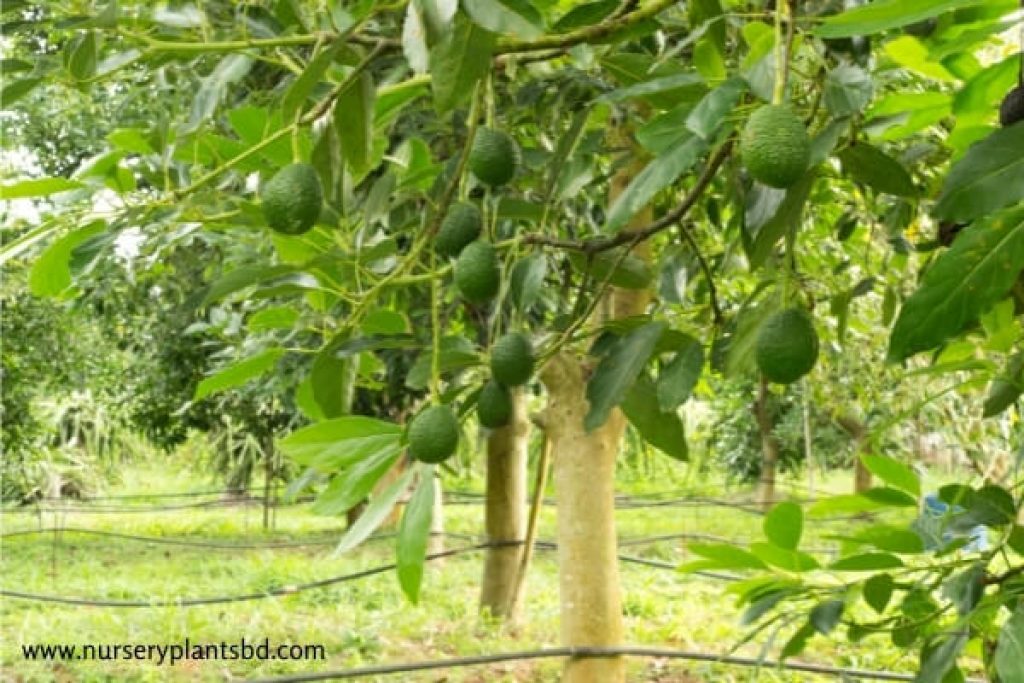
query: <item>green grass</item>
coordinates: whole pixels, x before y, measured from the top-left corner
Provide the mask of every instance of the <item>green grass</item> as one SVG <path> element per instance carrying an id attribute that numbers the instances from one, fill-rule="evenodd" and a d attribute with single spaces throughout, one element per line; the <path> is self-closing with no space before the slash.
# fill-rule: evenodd
<path id="1" fill-rule="evenodd" d="M 558 645 L 557 569 L 553 552 L 539 550 L 527 581 L 524 619 L 514 631 L 482 620 L 476 610 L 482 553 L 462 555 L 427 565 L 422 603 L 413 606 L 402 598 L 394 572 L 278 598 L 211 606 L 132 609 L 61 606 L 5 599 L 0 614 L 2 677 L 20 681 L 155 681 L 216 680 L 352 667 L 374 663 L 433 659 Z M 332 545 L 256 550 L 217 550 L 158 545 L 67 532 L 59 539 L 49 534 L 4 538 L 0 563 L 3 587 L 26 592 L 128 600 L 250 593 L 311 581 L 393 562 L 393 540 L 374 540 L 344 557 L 331 556 Z M 628 642 L 721 653 L 742 636 L 737 609 L 722 583 L 665 570 L 623 563 L 621 569 Z M 263 533 L 259 508 L 235 507 L 142 514 L 66 514 L 62 525 L 149 536 L 192 537 L 230 542 L 337 538 L 344 520 L 314 516 L 305 505 L 280 509 L 273 533 Z M 327 661 L 182 662 L 171 668 L 147 661 L 49 663 L 24 661 L 19 646 L 26 643 L 177 643 L 188 637 L 192 642 L 248 641 L 323 644 Z M 667 508 L 623 509 L 617 514 L 621 539 L 680 532 L 701 532 L 743 540 L 760 534 L 760 518 L 731 508 Z M 881 638 L 870 639 L 856 648 L 815 638 L 804 660 L 833 665 L 909 671 L 914 660 Z M 390 681 L 557 681 L 560 662 L 552 660 L 379 678 Z M 695 663 L 630 659 L 630 681 L 751 681 L 752 671 Z M 129 467 L 110 494 L 210 489 L 210 484 L 186 469 L 172 471 Z M 482 509 L 479 505 L 449 505 L 445 509 L 447 531 L 480 534 Z M 624 553 L 676 563 L 687 558 L 680 540 L 623 548 Z M 33 528 L 40 522 L 34 515 L 6 514 L 3 520 L 4 533 Z M 806 681 L 827 679 L 768 670 L 759 673 L 760 681 Z M 828 546 L 829 525 L 811 525 L 807 545 Z M 540 538 L 554 538 L 554 509 L 546 506 L 541 517 Z M 674 488 L 663 480 L 661 486 L 630 486 L 622 493 L 648 493 Z M 845 480 L 826 482 L 834 491 L 847 488 Z M 164 498 L 119 504 L 168 504 Z M 760 648 L 750 644 L 739 653 L 756 656 Z M 721 486 L 706 485 L 709 496 L 721 492 Z M 46 514 L 43 526 L 61 522 Z M 448 538 L 449 548 L 465 542 Z"/>

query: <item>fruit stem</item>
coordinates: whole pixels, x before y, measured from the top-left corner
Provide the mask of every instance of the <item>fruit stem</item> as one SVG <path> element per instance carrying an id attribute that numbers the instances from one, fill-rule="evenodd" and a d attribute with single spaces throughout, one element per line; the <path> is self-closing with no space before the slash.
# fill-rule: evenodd
<path id="1" fill-rule="evenodd" d="M 431 321 L 432 343 L 431 371 L 430 386 L 432 405 L 440 404 L 440 291 L 440 278 L 435 277 L 431 281 Z M 430 264 L 433 271 L 436 267 L 436 252 L 431 249 Z"/>

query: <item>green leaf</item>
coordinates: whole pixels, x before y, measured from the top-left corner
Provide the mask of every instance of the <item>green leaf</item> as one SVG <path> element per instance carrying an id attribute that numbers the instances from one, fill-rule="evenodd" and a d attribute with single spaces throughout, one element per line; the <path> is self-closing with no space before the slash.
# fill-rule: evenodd
<path id="1" fill-rule="evenodd" d="M 838 155 L 844 172 L 848 174 L 854 179 L 880 192 L 900 196 L 916 196 L 918 192 L 910 175 L 900 163 L 874 146 L 862 142 L 842 150 Z"/>
<path id="2" fill-rule="evenodd" d="M 40 297 L 61 297 L 73 284 L 70 262 L 75 248 L 106 230 L 106 223 L 98 219 L 74 231 L 55 241 L 40 254 L 33 263 L 28 278 L 29 289 L 33 295 Z"/>
<path id="3" fill-rule="evenodd" d="M 462 4 L 466 12 L 474 22 L 483 28 L 499 34 L 509 34 L 526 39 L 532 39 L 543 33 L 543 20 L 536 8 L 527 0 L 463 0 Z"/>
<path id="4" fill-rule="evenodd" d="M 376 484 L 392 467 L 402 453 L 398 449 L 380 451 L 360 460 L 333 477 L 328 485 L 318 496 L 311 508 L 314 513 L 322 515 L 340 515 L 351 509 L 364 500 Z"/>
<path id="5" fill-rule="evenodd" d="M 809 621 L 817 632 L 823 635 L 828 635 L 838 625 L 845 607 L 845 604 L 843 600 L 834 599 L 821 602 L 812 609 L 809 616 Z"/>
<path id="6" fill-rule="evenodd" d="M 933 348 L 960 332 L 983 312 L 1003 298 L 1010 289 L 1024 265 L 1024 207 L 1004 212 L 976 222 L 962 231 L 949 250 L 941 254 L 926 272 L 918 289 L 903 305 L 890 336 L 888 358 L 893 361 L 900 361 L 918 352 Z"/>
<path id="7" fill-rule="evenodd" d="M 877 455 L 862 454 L 859 459 L 868 470 L 888 484 L 915 496 L 920 496 L 921 490 L 919 478 L 910 467 L 890 457 Z"/>
<path id="8" fill-rule="evenodd" d="M 769 541 L 780 548 L 787 550 L 797 550 L 802 535 L 803 525 L 803 512 L 798 504 L 790 502 L 783 502 L 774 505 L 765 517 L 763 524 L 763 530 Z"/>
<path id="9" fill-rule="evenodd" d="M 358 359 L 349 357 L 339 357 L 338 348 L 347 341 L 348 333 L 342 333 L 323 347 L 314 358 L 310 371 L 312 393 L 325 418 L 338 418 L 349 411 L 351 405 L 346 405 L 350 379 L 348 376 L 352 369 L 352 363 L 358 363 Z"/>
<path id="10" fill-rule="evenodd" d="M 965 616 L 972 612 L 983 597 L 985 588 L 986 565 L 981 562 L 977 562 L 965 570 L 954 575 L 945 581 L 942 587 L 942 595 L 948 599 L 955 605 L 960 616 Z"/>
<path id="11" fill-rule="evenodd" d="M 380 494 L 372 497 L 368 505 L 352 526 L 347 529 L 334 552 L 337 555 L 347 552 L 357 546 L 378 528 L 384 521 L 406 491 L 417 469 L 409 468 L 402 475 Z"/>
<path id="12" fill-rule="evenodd" d="M 911 71 L 930 79 L 948 82 L 958 80 L 943 64 L 931 60 L 927 48 L 917 37 L 905 35 L 885 43 L 884 52 L 897 64 Z"/>
<path id="13" fill-rule="evenodd" d="M 509 294 L 513 303 L 519 311 L 525 311 L 532 307 L 539 297 L 547 271 L 547 259 L 542 252 L 537 251 L 516 262 L 511 270 L 509 288 Z"/>
<path id="14" fill-rule="evenodd" d="M 828 566 L 828 569 L 836 571 L 872 571 L 903 567 L 905 563 L 898 557 L 888 553 L 863 553 L 842 558 Z"/>
<path id="15" fill-rule="evenodd" d="M 313 57 L 299 76 L 295 79 L 282 98 L 282 117 L 284 121 L 290 122 L 295 119 L 296 113 L 304 112 L 306 102 L 313 90 L 323 78 L 326 71 L 332 64 L 337 56 L 346 45 L 345 41 L 338 40 L 332 43 Z"/>
<path id="16" fill-rule="evenodd" d="M 299 312 L 291 306 L 275 306 L 259 310 L 248 317 L 246 324 L 248 331 L 256 333 L 270 330 L 285 329 L 291 329 L 299 318 Z"/>
<path id="17" fill-rule="evenodd" d="M 0 86 L 0 99 L 3 103 L 5 108 L 8 108 L 16 101 L 27 95 L 39 85 L 45 79 L 38 77 L 28 77 L 15 80 L 6 79 L 2 86 Z"/>
<path id="18" fill-rule="evenodd" d="M 703 140 L 695 136 L 657 157 L 646 166 L 629 184 L 625 190 L 616 198 L 609 210 L 604 229 L 612 233 L 624 226 L 635 214 L 648 205 L 657 193 L 669 186 L 695 165 L 706 146 Z"/>
<path id="19" fill-rule="evenodd" d="M 959 116 L 986 115 L 995 111 L 1003 98 L 1014 86 L 1018 76 L 1019 58 L 1016 54 L 1010 56 L 982 70 L 972 77 L 953 98 L 953 111 Z"/>
<path id="20" fill-rule="evenodd" d="M 869 74 L 862 69 L 854 65 L 844 63 L 829 72 L 824 83 L 823 98 L 826 107 L 829 112 L 838 117 L 854 115 L 862 111 L 871 100 L 874 92 L 873 82 Z"/>
<path id="21" fill-rule="evenodd" d="M 208 287 L 199 303 L 200 306 L 207 306 L 229 295 L 251 286 L 263 283 L 296 272 L 296 267 L 287 265 L 266 266 L 260 265 L 254 266 L 245 266 L 232 270 L 214 282 Z"/>
<path id="22" fill-rule="evenodd" d="M 1024 605 L 1018 605 L 1017 609 L 1010 618 L 1004 624 L 1000 632 L 994 659 L 994 667 L 1001 680 L 1009 683 L 1015 681 L 1024 681 Z"/>
<path id="23" fill-rule="evenodd" d="M 1019 179 L 1024 176 L 1024 154 L 1019 153 L 1024 147 L 1024 124 L 1017 124 L 996 131 L 984 139 L 970 147 L 964 157 L 957 162 L 947 174 L 942 192 L 933 211 L 935 217 L 957 222 L 968 222 L 1024 199 L 1024 184 Z"/>
<path id="24" fill-rule="evenodd" d="M 751 268 L 756 269 L 765 263 L 780 239 L 787 235 L 794 235 L 802 223 L 804 210 L 816 177 L 813 170 L 786 191 L 785 195 L 773 217 L 762 226 L 751 239 L 744 242 Z M 744 237 L 749 236 L 744 232 Z"/>
<path id="25" fill-rule="evenodd" d="M 225 96 L 229 87 L 247 75 L 254 63 L 253 59 L 243 54 L 229 54 L 221 60 L 211 73 L 203 79 L 192 105 L 190 116 L 181 129 L 181 134 L 188 134 L 197 131 L 204 122 L 212 116 L 220 102 Z"/>
<path id="26" fill-rule="evenodd" d="M 653 322 L 644 325 L 617 341 L 610 351 L 604 356 L 588 382 L 586 393 L 589 404 L 589 410 L 584 420 L 585 429 L 589 432 L 604 424 L 612 410 L 622 401 L 650 358 L 658 341 L 667 326 L 661 322 Z"/>
<path id="27" fill-rule="evenodd" d="M 394 423 L 363 416 L 347 416 L 321 422 L 296 430 L 276 443 L 282 453 L 302 465 L 313 467 L 323 472 L 334 472 L 355 462 L 372 457 L 382 452 L 398 452 L 401 445 L 402 428 Z"/>
<path id="28" fill-rule="evenodd" d="M 965 629 L 948 635 L 936 646 L 922 651 L 922 660 L 920 669 L 913 683 L 943 683 L 945 675 L 955 666 L 956 660 L 969 639 L 969 634 Z"/>
<path id="29" fill-rule="evenodd" d="M 99 47 L 99 40 L 95 31 L 80 31 L 71 40 L 66 43 L 63 54 L 64 66 L 75 80 L 81 81 L 89 79 L 95 74 L 97 66 L 97 55 Z"/>
<path id="30" fill-rule="evenodd" d="M 875 0 L 874 2 L 848 10 L 840 14 L 828 17 L 823 22 L 814 32 L 821 38 L 840 38 L 862 36 L 904 26 L 937 16 L 951 10 L 981 5 L 988 0 Z"/>
<path id="31" fill-rule="evenodd" d="M 233 364 L 209 377 L 204 378 L 197 386 L 193 399 L 200 400 L 214 393 L 242 385 L 273 368 L 284 351 L 279 348 L 272 348 Z"/>
<path id="32" fill-rule="evenodd" d="M 872 576 L 865 581 L 863 585 L 863 594 L 865 601 L 876 613 L 881 614 L 884 612 L 891 599 L 894 587 L 894 582 L 892 578 L 889 574 L 882 573 Z"/>
<path id="33" fill-rule="evenodd" d="M 655 275 L 648 263 L 631 253 L 622 254 L 620 249 L 601 252 L 589 259 L 582 252 L 572 251 L 568 255 L 571 266 L 576 270 L 587 274 L 597 285 L 607 280 L 613 286 L 625 289 L 646 289 Z"/>
<path id="34" fill-rule="evenodd" d="M 966 510 L 962 524 L 966 526 L 983 525 L 993 527 L 1003 526 L 1012 523 L 1015 519 L 1017 514 L 1014 499 L 1010 492 L 998 485 L 988 484 L 977 490 L 970 490 L 965 499 L 960 502 Z"/>
<path id="35" fill-rule="evenodd" d="M 443 40 L 430 51 L 430 68 L 435 107 L 438 114 L 448 113 L 472 94 L 476 84 L 489 70 L 495 41 L 495 34 L 480 27 L 457 14 L 453 29 Z"/>
<path id="36" fill-rule="evenodd" d="M 924 545 L 920 536 L 911 529 L 904 527 L 891 526 L 883 524 L 874 524 L 853 535 L 841 535 L 836 538 L 859 544 L 871 545 L 883 551 L 906 554 L 916 554 L 924 551 Z"/>
<path id="37" fill-rule="evenodd" d="M 473 343 L 464 337 L 446 337 L 441 340 L 439 352 L 439 371 L 443 373 L 473 366 L 480 362 L 479 354 Z M 432 366 L 433 352 L 430 348 L 419 355 L 406 376 L 406 386 L 412 389 L 426 389 L 429 383 Z"/>
<path id="38" fill-rule="evenodd" d="M 752 553 L 766 563 L 780 568 L 787 571 L 798 572 L 812 571 L 821 567 L 818 561 L 810 555 L 803 552 L 783 549 L 773 544 L 763 543 L 753 543 L 750 547 Z"/>
<path id="39" fill-rule="evenodd" d="M 373 150 L 374 110 L 374 101 L 376 93 L 372 76 L 365 71 L 356 78 L 340 93 L 334 108 L 333 123 L 340 142 L 344 161 L 357 178 L 361 177 L 368 169 Z"/>
<path id="40" fill-rule="evenodd" d="M 651 401 L 651 397 L 655 392 L 655 386 L 647 376 L 641 375 L 629 390 L 620 407 L 629 421 L 645 441 L 666 454 L 678 460 L 685 461 L 688 456 L 688 451 L 683 424 L 678 414 L 674 412 L 660 412 L 657 402 Z"/>
<path id="41" fill-rule="evenodd" d="M 700 342 L 686 334 L 683 344 L 677 351 L 672 361 L 666 366 L 657 379 L 656 390 L 659 408 L 663 412 L 674 411 L 690 397 L 701 375 L 704 364 L 704 351 Z"/>
<path id="42" fill-rule="evenodd" d="M 733 113 L 740 98 L 747 90 L 748 86 L 745 80 L 736 76 L 726 81 L 706 95 L 688 115 L 686 121 L 686 127 L 695 134 L 704 140 L 710 142 L 728 116 Z"/>
<path id="43" fill-rule="evenodd" d="M 828 497 L 821 499 L 812 505 L 808 512 L 809 516 L 819 516 L 839 514 L 854 514 L 886 507 L 911 507 L 917 504 L 916 499 L 902 491 L 890 488 L 875 488 L 861 494 L 847 494 Z"/>
<path id="44" fill-rule="evenodd" d="M 807 622 L 797 630 L 786 643 L 780 652 L 780 661 L 797 655 L 804 651 L 810 637 L 814 635 L 815 629 L 811 623 Z"/>
<path id="45" fill-rule="evenodd" d="M 418 602 L 429 535 L 430 535 L 435 495 L 434 466 L 422 465 L 419 469 L 419 481 L 404 512 L 399 529 L 397 547 L 397 571 L 400 584 L 404 593 L 414 605 Z"/>
<path id="46" fill-rule="evenodd" d="M 0 200 L 8 200 L 52 195 L 58 193 L 83 188 L 83 184 L 79 182 L 60 177 L 50 177 L 46 178 L 16 181 L 8 184 L 0 185 Z"/>
<path id="47" fill-rule="evenodd" d="M 558 19 L 552 28 L 554 32 L 561 33 L 583 28 L 598 23 L 610 15 L 620 4 L 617 0 L 599 0 L 595 2 L 586 3 L 573 6 L 568 12 Z"/>
<path id="48" fill-rule="evenodd" d="M 766 568 L 766 564 L 755 555 L 747 551 L 728 544 L 696 544 L 687 544 L 687 550 L 691 552 L 714 562 L 717 568 L 728 569 L 753 569 L 757 570 Z"/>

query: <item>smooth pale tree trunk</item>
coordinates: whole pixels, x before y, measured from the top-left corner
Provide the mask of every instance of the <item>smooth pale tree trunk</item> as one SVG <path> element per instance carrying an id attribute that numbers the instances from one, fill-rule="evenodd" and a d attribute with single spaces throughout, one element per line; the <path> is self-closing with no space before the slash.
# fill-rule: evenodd
<path id="1" fill-rule="evenodd" d="M 815 475 L 813 445 L 813 440 L 810 416 L 810 402 L 808 394 L 808 389 L 805 382 L 805 387 L 802 405 L 802 420 L 804 447 L 804 456 L 807 469 L 808 485 L 808 496 L 813 499 L 815 495 Z"/>
<path id="2" fill-rule="evenodd" d="M 430 535 L 427 547 L 427 554 L 436 554 L 444 551 L 445 547 L 444 526 L 444 503 L 442 483 L 440 475 L 435 467 L 435 479 L 433 509 L 432 512 Z M 443 559 L 438 559 L 434 563 L 443 563 Z"/>
<path id="3" fill-rule="evenodd" d="M 854 491 L 859 494 L 866 491 L 872 487 L 872 474 L 863 464 L 860 456 L 864 453 L 867 445 L 867 429 L 865 424 L 858 418 L 848 414 L 840 414 L 835 419 L 842 429 L 850 436 L 854 443 L 854 475 Z"/>
<path id="4" fill-rule="evenodd" d="M 762 451 L 762 462 L 759 483 L 759 500 L 763 510 L 769 510 L 776 500 L 775 490 L 777 465 L 779 454 L 779 443 L 773 432 L 774 425 L 768 410 L 768 387 L 767 382 L 762 376 L 759 386 L 758 396 L 755 406 L 755 413 L 761 439 Z"/>
<path id="5" fill-rule="evenodd" d="M 511 542 L 515 544 L 489 548 L 485 560 L 480 600 L 480 609 L 500 619 L 513 619 L 516 605 L 517 576 L 524 549 L 522 542 L 525 537 L 527 522 L 527 469 L 530 422 L 527 413 L 527 400 L 521 388 L 512 391 L 513 412 L 509 424 L 490 433 L 487 442 L 485 525 L 487 540 L 493 543 Z"/>
<path id="6" fill-rule="evenodd" d="M 616 408 L 604 425 L 588 433 L 583 423 L 589 408 L 586 398 L 586 384 L 590 369 L 577 354 L 564 350 L 550 360 L 540 375 L 550 397 L 542 419 L 552 450 L 553 478 L 557 495 L 557 532 L 560 587 L 561 640 L 564 646 L 620 646 L 623 640 L 622 598 L 618 568 L 615 520 L 615 465 L 626 424 L 625 416 Z M 564 668 L 562 683 L 622 683 L 625 679 L 625 663 L 621 657 L 568 659 Z M 645 311 L 650 299 L 650 291 L 612 289 L 601 303 L 593 322 L 639 315 Z M 610 181 L 609 204 L 613 202 L 644 164 L 639 160 L 622 168 Z M 627 230 L 648 224 L 653 217 L 649 206 L 636 215 Z M 633 254 L 649 261 L 649 245 L 641 243 Z"/>
<path id="7" fill-rule="evenodd" d="M 624 417 L 616 409 L 603 426 L 587 434 L 582 422 L 589 409 L 585 396 L 586 383 L 582 366 L 572 354 L 562 353 L 550 360 L 542 376 L 549 393 L 549 405 L 543 416 L 546 432 L 553 446 L 553 478 L 557 495 L 557 528 L 561 615 L 561 641 L 566 646 L 617 646 L 623 641 L 622 600 L 618 569 L 614 498 L 615 463 L 624 427 Z M 624 663 L 621 658 L 593 658 L 567 661 L 562 683 L 619 683 L 624 680 Z"/>

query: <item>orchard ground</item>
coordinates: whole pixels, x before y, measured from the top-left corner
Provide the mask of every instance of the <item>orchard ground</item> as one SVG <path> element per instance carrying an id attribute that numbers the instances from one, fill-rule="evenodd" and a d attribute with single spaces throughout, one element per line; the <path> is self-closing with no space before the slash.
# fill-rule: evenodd
<path id="1" fill-rule="evenodd" d="M 161 681 L 224 680 L 558 646 L 558 589 L 555 553 L 539 549 L 527 578 L 524 615 L 515 631 L 487 622 L 476 613 L 483 553 L 470 553 L 427 563 L 422 603 L 412 606 L 402 595 L 393 571 L 284 597 L 209 606 L 135 609 L 65 606 L 4 598 L 0 624 L 3 634 L 1 679 L 16 681 Z M 0 568 L 5 589 L 44 594 L 126 600 L 169 599 L 260 592 L 393 563 L 393 540 L 372 540 L 344 556 L 332 557 L 333 544 L 344 527 L 344 518 L 313 515 L 306 504 L 279 508 L 274 532 L 264 533 L 259 506 L 240 505 L 143 513 L 4 514 L 4 534 L 56 524 L 126 534 L 235 543 L 312 540 L 322 544 L 288 548 L 223 550 L 152 544 L 67 531 L 56 544 L 52 533 L 3 538 Z M 739 642 L 745 630 L 726 584 L 716 580 L 633 563 L 621 563 L 628 643 L 719 653 Z M 21 656 L 21 645 L 33 643 L 177 643 L 187 638 L 194 643 L 254 641 L 324 645 L 327 661 L 182 662 L 171 667 L 150 662 L 27 662 Z M 706 506 L 621 508 L 616 515 L 620 540 L 686 532 L 710 534 L 742 541 L 760 536 L 761 516 L 736 509 Z M 629 681 L 812 681 L 837 679 L 766 668 L 759 670 L 677 661 L 629 659 Z M 916 666 L 916 652 L 894 647 L 884 633 L 853 646 L 816 637 L 799 660 L 836 666 L 909 672 Z M 164 494 L 217 488 L 192 466 L 126 465 L 119 482 L 101 493 L 108 495 Z M 386 681 L 558 681 L 561 660 L 544 660 L 362 679 Z M 644 497 L 673 489 L 736 501 L 751 498 L 751 488 L 688 478 L 686 466 L 666 464 L 660 476 L 632 482 L 629 471 L 620 476 L 619 494 Z M 688 559 L 683 540 L 619 547 L 626 554 L 676 565 Z M 476 502 L 445 505 L 446 531 L 458 534 L 481 534 L 480 509 Z M 828 535 L 842 532 L 844 523 L 808 523 L 806 546 L 824 551 L 838 546 Z M 90 503 L 97 506 L 155 506 L 181 504 L 182 500 L 153 497 Z M 542 511 L 539 538 L 554 538 L 555 509 L 549 505 Z M 835 475 L 817 483 L 833 493 L 851 490 L 847 475 Z M 446 490 L 481 490 L 481 480 L 446 481 Z M 806 481 L 789 480 L 781 491 L 807 495 Z M 761 645 L 739 647 L 737 654 L 758 657 Z M 446 537 L 446 548 L 470 545 L 473 541 Z"/>

